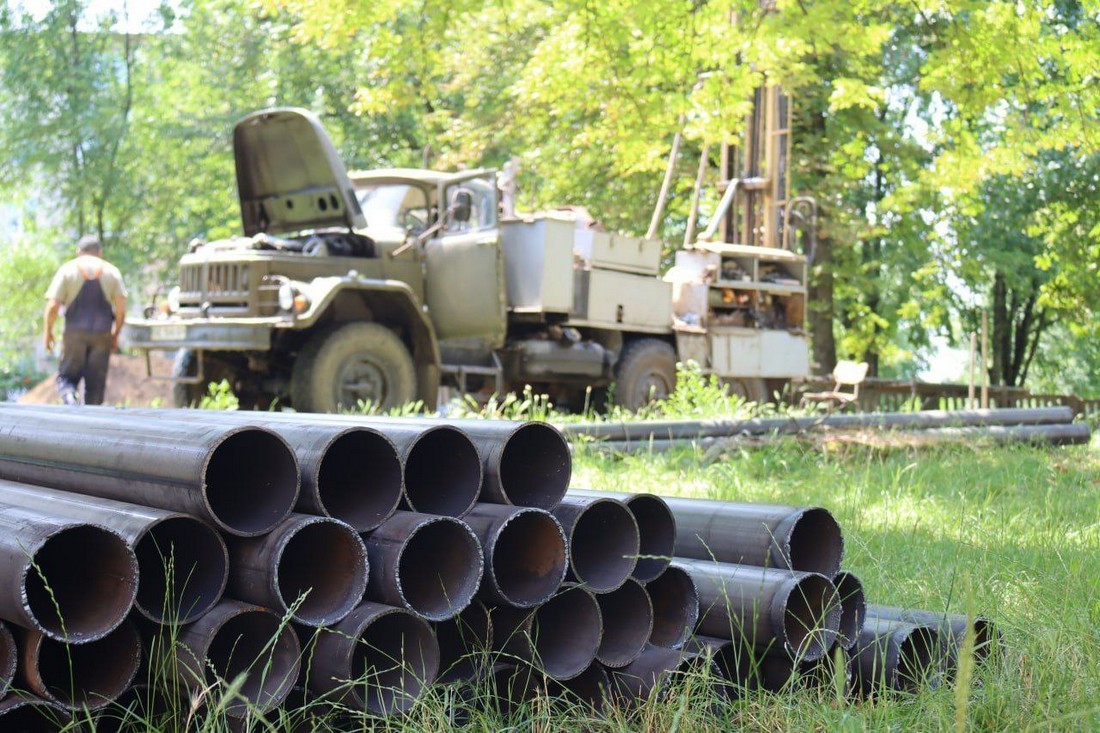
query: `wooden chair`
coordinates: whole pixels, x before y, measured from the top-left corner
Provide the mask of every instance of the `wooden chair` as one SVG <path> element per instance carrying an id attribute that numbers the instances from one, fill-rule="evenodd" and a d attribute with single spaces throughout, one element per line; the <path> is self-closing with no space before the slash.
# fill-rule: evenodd
<path id="1" fill-rule="evenodd" d="M 808 403 L 827 403 L 827 408 L 830 412 L 837 407 L 844 407 L 857 401 L 859 394 L 859 385 L 865 380 L 869 365 L 865 362 L 858 362 L 843 360 L 837 363 L 832 373 L 835 384 L 832 390 L 819 392 L 807 392 L 802 395 L 800 404 L 804 405 Z M 841 387 L 852 387 L 852 392 L 842 391 Z"/>

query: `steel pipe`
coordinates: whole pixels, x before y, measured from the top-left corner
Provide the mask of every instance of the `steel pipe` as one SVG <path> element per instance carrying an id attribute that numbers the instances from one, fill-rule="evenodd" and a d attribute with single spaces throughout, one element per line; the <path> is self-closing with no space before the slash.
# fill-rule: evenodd
<path id="1" fill-rule="evenodd" d="M 859 635 L 855 650 L 855 675 L 861 694 L 868 695 L 880 690 L 915 692 L 923 688 L 935 688 L 940 684 L 939 635 L 934 627 L 880 618 L 869 615 Z"/>
<path id="2" fill-rule="evenodd" d="M 644 583 L 653 580 L 667 568 L 674 554 L 676 534 L 676 521 L 665 500 L 659 496 L 649 493 L 636 493 L 604 492 L 576 489 L 571 489 L 566 495 L 581 498 L 613 498 L 624 503 L 633 515 L 638 525 L 640 542 L 639 555 L 632 577 Z"/>
<path id="3" fill-rule="evenodd" d="M 800 667 L 800 681 L 806 688 L 833 691 L 843 698 L 853 697 L 857 693 L 854 659 L 851 651 L 838 644 L 822 658 L 813 662 L 803 663 Z"/>
<path id="4" fill-rule="evenodd" d="M 543 689 L 541 676 L 531 665 L 501 662 L 494 665 L 490 675 L 490 694 L 486 707 L 493 713 L 503 718 L 509 718 L 523 705 L 537 698 Z"/>
<path id="5" fill-rule="evenodd" d="M 844 544 L 840 526 L 830 512 L 823 508 L 716 501 L 673 497 L 664 497 L 675 517 L 677 525 L 675 553 L 677 557 L 820 573 L 831 579 L 839 570 L 843 556 Z"/>
<path id="6" fill-rule="evenodd" d="M 485 558 L 485 569 L 481 595 L 490 601 L 522 608 L 531 608 L 545 602 L 556 592 L 564 579 L 567 567 L 567 540 L 563 529 L 553 515 L 540 509 L 479 503 L 463 519 L 479 538 Z"/>
<path id="7" fill-rule="evenodd" d="M 18 657 L 18 649 L 13 634 L 6 624 L 0 622 L 0 699 L 7 695 L 10 690 L 16 673 Z"/>
<path id="8" fill-rule="evenodd" d="M 756 666 L 753 661 L 751 651 L 741 638 L 736 641 L 707 636 L 695 635 L 684 644 L 684 651 L 695 654 L 710 654 L 724 682 L 719 689 L 727 699 L 736 699 L 741 697 L 747 692 L 760 688 L 760 682 Z"/>
<path id="9" fill-rule="evenodd" d="M 264 713 L 273 709 L 285 699 L 299 674 L 301 649 L 298 639 L 290 625 L 276 613 L 258 606 L 226 599 L 197 621 L 181 629 L 171 651 L 172 657 L 167 671 L 193 695 L 203 694 L 216 701 L 227 685 L 243 675 L 243 680 L 232 699 L 219 700 L 228 716 L 238 718 L 257 712 Z"/>
<path id="10" fill-rule="evenodd" d="M 20 630 L 18 635 L 20 680 L 25 688 L 41 698 L 69 710 L 92 710 L 106 706 L 124 692 L 136 676 L 142 657 L 140 635 L 132 624 L 124 623 L 102 638 L 82 644 L 68 644 L 54 640 L 40 632 L 31 630 Z"/>
<path id="11" fill-rule="evenodd" d="M 579 675 L 595 660 L 603 629 L 599 606 L 593 594 L 582 586 L 571 584 L 566 586 L 545 603 L 532 611 L 502 606 L 493 609 L 494 644 L 498 648 L 536 666 L 552 679 L 565 680 Z"/>
<path id="12" fill-rule="evenodd" d="M 260 538 L 235 538 L 229 544 L 231 561 L 228 589 L 231 597 L 276 610 L 282 614 L 290 613 L 293 620 L 308 626 L 326 626 L 337 622 L 349 613 L 362 599 L 366 589 L 368 576 L 367 550 L 358 533 L 350 526 L 336 519 L 293 513 L 270 533 Z"/>
<path id="13" fill-rule="evenodd" d="M 594 662 L 580 674 L 567 680 L 548 679 L 546 684 L 548 695 L 561 698 L 570 703 L 582 705 L 587 711 L 600 716 L 609 702 L 611 679 L 607 670 L 598 662 Z"/>
<path id="14" fill-rule="evenodd" d="M 987 617 L 979 615 L 971 618 L 964 614 L 950 614 L 945 612 L 925 611 L 877 605 L 867 606 L 867 615 L 882 619 L 900 621 L 936 629 L 940 652 L 948 673 L 956 667 L 959 652 L 968 629 L 972 626 L 974 631 L 974 642 L 973 649 L 975 661 L 982 664 L 1002 638 L 1002 634 Z"/>
<path id="15" fill-rule="evenodd" d="M 816 573 L 807 573 L 704 561 L 678 559 L 672 564 L 689 572 L 698 590 L 702 612 L 698 630 L 705 635 L 731 639 L 743 636 L 755 648 L 762 651 L 772 648 L 781 650 L 793 658 L 810 661 L 820 658 L 834 642 L 840 622 L 841 609 L 837 591 L 828 578 Z"/>
<path id="16" fill-rule="evenodd" d="M 366 598 L 377 602 L 406 608 L 422 618 L 431 621 L 443 621 L 461 612 L 472 600 L 480 584 L 483 570 L 483 556 L 478 538 L 467 524 L 457 519 L 403 511 L 399 511 L 366 538 L 370 570 Z"/>
<path id="17" fill-rule="evenodd" d="M 60 733 L 64 731 L 77 733 L 83 729 L 78 725 L 74 727 L 72 713 L 49 702 L 22 695 L 11 694 L 0 700 L 0 726 L 3 730 L 21 733 Z"/>
<path id="18" fill-rule="evenodd" d="M 138 564 L 134 553 L 119 534 L 104 527 L 76 521 L 27 508 L 0 503 L 0 617 L 17 625 L 42 632 L 53 640 L 82 643 L 102 638 L 122 622 L 135 601 L 138 579 Z"/>
<path id="19" fill-rule="evenodd" d="M 636 704 L 667 693 L 668 689 L 687 677 L 696 676 L 714 682 L 723 678 L 712 656 L 708 654 L 652 646 L 648 646 L 638 658 L 624 668 L 610 671 L 613 697 L 625 704 Z"/>
<path id="20" fill-rule="evenodd" d="M 438 644 L 440 657 L 438 683 L 445 684 L 460 681 L 472 681 L 482 678 L 485 672 L 484 667 L 489 659 L 488 651 L 492 649 L 493 631 L 488 608 L 479 600 L 475 600 L 453 619 L 434 623 L 433 627 Z"/>
<path id="21" fill-rule="evenodd" d="M 440 653 L 435 636 L 429 624 L 406 610 L 366 601 L 334 627 L 320 629 L 312 657 L 307 663 L 310 687 L 332 701 L 377 715 L 388 715 L 406 711 L 435 679 L 439 669 Z"/>
<path id="22" fill-rule="evenodd" d="M 0 503 L 39 511 L 77 521 L 103 526 L 118 533 L 132 549 L 136 558 L 139 578 L 134 606 L 143 617 L 159 623 L 189 623 L 204 614 L 218 602 L 225 588 L 228 575 L 228 557 L 225 544 L 218 532 L 202 521 L 186 514 L 13 482 L 0 480 Z"/>
<path id="23" fill-rule="evenodd" d="M 837 643 L 846 649 L 850 651 L 855 644 L 860 630 L 863 626 L 868 610 L 862 583 L 856 575 L 847 571 L 841 571 L 834 576 L 833 583 L 837 590 L 839 597 L 842 611 L 840 625 L 838 630 Z"/>
<path id="24" fill-rule="evenodd" d="M 596 653 L 596 659 L 606 667 L 615 668 L 624 667 L 638 657 L 649 641 L 652 634 L 654 619 L 653 606 L 645 587 L 635 579 L 629 579 L 615 591 L 595 596 L 603 619 L 609 620 L 604 625 L 602 638 Z"/>
<path id="25" fill-rule="evenodd" d="M 300 479 L 296 455 L 283 438 L 264 428 L 132 418 L 121 419 L 106 412 L 85 413 L 21 409 L 17 406 L 0 406 L 6 429 L 0 436 L 0 478 L 50 486 L 60 489 L 190 514 L 209 520 L 222 531 L 239 536 L 256 536 L 270 531 L 288 515 L 297 501 Z"/>
<path id="26" fill-rule="evenodd" d="M 670 566 L 657 578 L 645 585 L 654 613 L 653 631 L 650 637 L 650 643 L 655 646 L 670 648 L 680 648 L 691 635 L 699 618 L 700 602 L 698 591 L 693 580 L 688 572 L 680 568 Z"/>
<path id="27" fill-rule="evenodd" d="M 161 684 L 154 686 L 143 683 L 131 685 L 113 702 L 99 711 L 93 720 L 95 733 L 119 733 L 132 730 L 136 727 L 152 731 L 169 731 L 186 730 L 188 717 L 191 712 L 191 701 L 177 689 L 173 690 L 170 685 Z"/>
<path id="28" fill-rule="evenodd" d="M 639 527 L 633 515 L 622 502 L 606 498 L 579 498 L 567 497 L 552 512 L 561 524 L 568 540 L 569 556 L 569 576 L 598 593 L 609 592 L 621 586 L 633 572 L 637 562 L 640 544 Z"/>

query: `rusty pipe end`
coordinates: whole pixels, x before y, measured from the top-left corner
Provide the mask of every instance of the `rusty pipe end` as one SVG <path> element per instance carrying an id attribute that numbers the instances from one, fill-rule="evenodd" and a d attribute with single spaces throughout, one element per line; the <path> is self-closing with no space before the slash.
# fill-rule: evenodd
<path id="1" fill-rule="evenodd" d="M 481 666 L 489 659 L 487 652 L 492 649 L 493 630 L 489 612 L 486 606 L 479 601 L 475 600 L 454 618 L 433 624 L 439 648 L 440 662 L 440 672 L 436 681 L 443 684 L 459 681 L 471 681 L 480 678 L 484 671 Z"/>
<path id="2" fill-rule="evenodd" d="M 650 643 L 656 647 L 679 648 L 691 635 L 699 618 L 700 604 L 697 588 L 689 573 L 682 568 L 670 566 L 659 576 L 645 585 L 653 607 L 654 620 Z"/>
<path id="3" fill-rule="evenodd" d="M 565 528 L 569 542 L 570 575 L 595 592 L 602 593 L 611 591 L 622 585 L 634 570 L 637 563 L 640 541 L 638 525 L 632 513 L 622 502 L 612 499 L 577 499 L 567 498 L 553 512 Z"/>
<path id="4" fill-rule="evenodd" d="M 632 575 L 636 580 L 647 582 L 656 578 L 668 567 L 674 554 L 676 534 L 676 525 L 675 518 L 666 502 L 655 494 L 636 494 L 623 501 L 632 513 L 638 525 L 640 543 L 638 560 Z"/>
<path id="5" fill-rule="evenodd" d="M 415 438 L 407 449 L 404 459 L 405 500 L 413 511 L 458 518 L 468 512 L 477 500 L 480 491 L 483 475 L 481 456 L 471 439 L 458 428 L 441 425 L 427 429 Z"/>
<path id="6" fill-rule="evenodd" d="M 274 560 L 274 572 L 270 577 L 273 596 L 282 600 L 283 610 L 291 611 L 293 620 L 308 626 L 326 626 L 337 622 L 351 612 L 362 599 L 368 580 L 368 562 L 366 548 L 358 533 L 344 522 L 331 518 L 296 515 L 291 520 L 287 531 L 279 537 Z"/>
<path id="7" fill-rule="evenodd" d="M 562 500 L 568 488 L 571 477 L 571 455 L 568 442 L 558 429 L 544 422 L 527 422 L 520 425 L 502 440 L 497 457 L 496 484 L 482 500 L 550 510 Z"/>
<path id="8" fill-rule="evenodd" d="M 403 495 L 403 469 L 398 449 L 392 440 L 379 430 L 365 427 L 352 427 L 341 432 L 332 438 L 324 448 L 315 479 L 319 510 L 329 516 L 347 523 L 358 532 L 367 532 L 376 528 L 396 511 Z"/>
<path id="9" fill-rule="evenodd" d="M 643 585 L 634 579 L 630 579 L 615 591 L 596 596 L 604 623 L 603 636 L 596 654 L 597 660 L 607 667 L 616 668 L 624 667 L 640 655 L 651 637 L 654 623 L 653 605 Z"/>
<path id="10" fill-rule="evenodd" d="M 404 605 L 422 618 L 431 621 L 441 621 L 453 617 L 471 602 L 481 582 L 484 561 L 480 543 L 471 529 L 462 521 L 447 517 L 437 516 L 418 523 L 404 541 L 399 551 L 395 576 L 397 591 Z"/>
<path id="11" fill-rule="evenodd" d="M 531 508 L 518 508 L 492 524 L 486 546 L 486 577 L 490 584 L 492 593 L 505 603 L 518 608 L 532 608 L 547 601 L 558 589 L 563 581 L 567 570 L 567 541 L 562 527 L 552 515 L 544 510 Z"/>
<path id="12" fill-rule="evenodd" d="M 549 677 L 560 680 L 566 680 L 581 674 L 595 659 L 602 638 L 603 624 L 599 606 L 594 595 L 583 587 L 574 585 L 565 588 L 535 610 L 532 625 L 531 634 L 534 662 Z"/>
<path id="13" fill-rule="evenodd" d="M 229 562 L 226 545 L 220 534 L 204 522 L 186 515 L 174 515 L 153 524 L 135 544 L 134 549 L 139 569 L 140 579 L 134 606 L 143 617 L 158 623 L 190 623 L 209 611 L 221 598 L 228 580 Z"/>
<path id="14" fill-rule="evenodd" d="M 859 630 L 863 627 L 867 612 L 867 605 L 862 583 L 856 575 L 847 571 L 843 571 L 834 575 L 833 582 L 838 594 L 842 610 L 840 624 L 838 630 L 837 643 L 849 651 L 854 646 L 858 639 Z"/>
<path id="15" fill-rule="evenodd" d="M 52 639 L 38 631 L 25 630 L 20 632 L 20 674 L 27 689 L 48 702 L 70 710 L 97 709 L 105 706 L 121 695 L 134 679 L 142 659 L 142 647 L 139 633 L 132 623 L 123 623 L 107 635 L 94 641 L 80 644 L 68 644 Z"/>
<path id="16" fill-rule="evenodd" d="M 300 468 L 294 452 L 285 439 L 269 429 L 257 427 L 240 427 L 228 431 L 207 455 L 202 470 L 201 483 L 203 500 L 210 518 L 222 530 L 233 535 L 247 537 L 258 536 L 269 532 L 289 515 L 297 501 L 300 487 Z"/>
<path id="17" fill-rule="evenodd" d="M 836 639 L 842 613 L 838 592 L 829 579 L 817 573 L 795 573 L 783 583 L 773 597 L 770 611 L 772 624 L 778 642 L 789 656 L 800 661 L 813 661 L 821 658 Z"/>

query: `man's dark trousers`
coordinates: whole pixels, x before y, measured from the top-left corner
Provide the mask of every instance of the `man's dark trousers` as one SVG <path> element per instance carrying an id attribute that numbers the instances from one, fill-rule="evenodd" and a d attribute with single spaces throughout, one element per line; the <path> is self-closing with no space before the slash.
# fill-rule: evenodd
<path id="1" fill-rule="evenodd" d="M 58 390 L 65 404 L 79 404 L 78 393 L 79 382 L 83 378 L 85 387 L 84 403 L 90 405 L 98 405 L 103 403 L 110 356 L 113 344 L 113 338 L 111 332 L 72 330 L 67 329 L 64 334 L 62 353 L 57 379 Z"/>

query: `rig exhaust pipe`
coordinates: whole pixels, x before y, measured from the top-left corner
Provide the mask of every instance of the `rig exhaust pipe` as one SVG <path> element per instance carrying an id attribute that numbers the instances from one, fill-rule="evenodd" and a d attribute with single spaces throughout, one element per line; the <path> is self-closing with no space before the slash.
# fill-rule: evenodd
<path id="1" fill-rule="evenodd" d="M 552 513 L 561 524 L 568 539 L 569 555 L 569 576 L 598 593 L 610 592 L 621 586 L 631 575 L 636 565 L 640 546 L 639 528 L 634 516 L 623 503 L 607 498 L 564 498 Z"/>
<path id="2" fill-rule="evenodd" d="M 563 529 L 553 515 L 540 509 L 479 503 L 463 519 L 479 538 L 485 557 L 485 570 L 481 595 L 490 601 L 520 608 L 531 608 L 546 602 L 558 589 L 564 579 L 567 568 L 567 542 Z"/>

